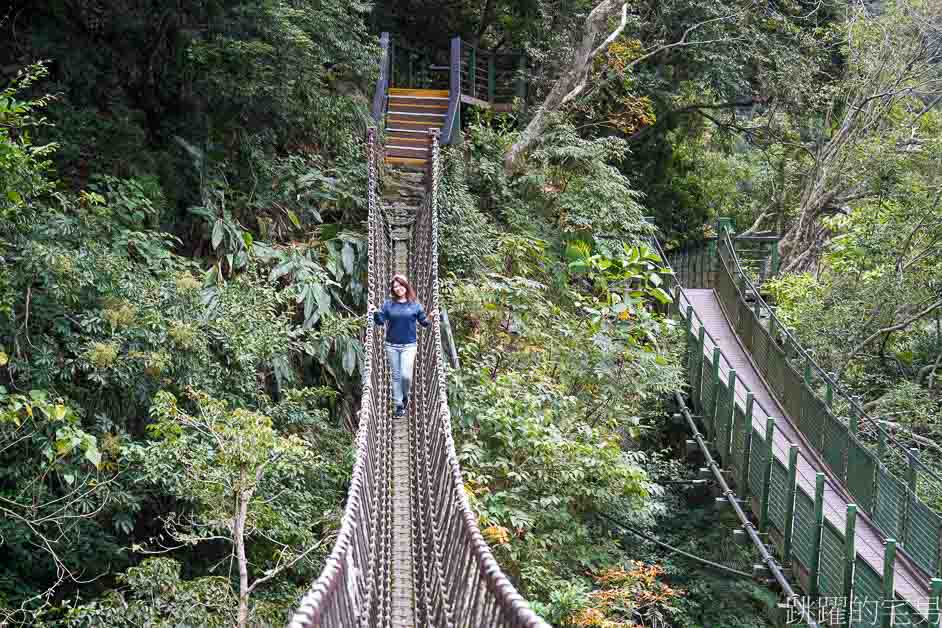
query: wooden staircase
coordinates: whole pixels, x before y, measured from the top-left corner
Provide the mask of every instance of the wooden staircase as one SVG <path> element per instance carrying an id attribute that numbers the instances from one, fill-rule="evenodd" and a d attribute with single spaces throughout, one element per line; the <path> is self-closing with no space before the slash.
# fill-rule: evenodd
<path id="1" fill-rule="evenodd" d="M 431 131 L 439 130 L 443 127 L 448 109 L 449 90 L 390 88 L 388 92 L 388 108 L 386 117 L 385 163 L 389 164 L 424 169 L 428 166 L 431 156 Z"/>

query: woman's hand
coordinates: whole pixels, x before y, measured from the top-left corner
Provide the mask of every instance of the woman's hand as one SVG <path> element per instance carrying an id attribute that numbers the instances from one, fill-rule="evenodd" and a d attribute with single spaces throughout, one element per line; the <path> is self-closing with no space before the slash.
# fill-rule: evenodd
<path id="1" fill-rule="evenodd" d="M 373 303 L 368 303 L 367 310 L 368 316 L 372 317 L 374 313 L 377 309 Z"/>
<path id="2" fill-rule="evenodd" d="M 430 312 L 428 313 L 428 317 L 433 320 L 437 320 L 439 317 L 439 309 L 437 306 L 432 308 Z"/>

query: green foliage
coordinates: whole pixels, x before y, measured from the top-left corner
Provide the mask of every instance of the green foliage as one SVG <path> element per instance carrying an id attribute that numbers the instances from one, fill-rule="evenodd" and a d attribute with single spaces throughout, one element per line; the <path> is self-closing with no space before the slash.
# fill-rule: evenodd
<path id="1" fill-rule="evenodd" d="M 221 628 L 234 625 L 236 602 L 228 578 L 221 576 L 208 576 L 191 580 L 184 580 L 180 578 L 181 564 L 171 558 L 149 558 L 116 578 L 122 589 L 114 590 L 95 602 L 69 610 L 64 619 L 55 620 L 63 623 L 49 624 L 79 628 L 98 626 L 113 628 L 122 627 L 196 625 L 212 628 Z"/>
<path id="2" fill-rule="evenodd" d="M 622 140 L 612 137 L 590 140 L 582 139 L 571 125 L 559 124 L 549 133 L 531 156 L 538 168 L 523 178 L 527 185 L 546 194 L 557 228 L 577 238 L 594 238 L 603 250 L 617 250 L 620 243 L 633 241 L 646 232 L 639 193 L 632 188 L 627 178 L 609 162 L 622 158 L 627 153 L 627 144 Z"/>
<path id="3" fill-rule="evenodd" d="M 492 251 L 496 230 L 491 221 L 477 206 L 476 199 L 470 191 L 463 157 L 460 152 L 451 147 L 445 147 L 442 153 L 443 160 L 438 202 L 440 210 L 440 264 L 450 272 L 459 275 L 468 275 L 481 267 L 478 260 Z"/>
<path id="4" fill-rule="evenodd" d="M 144 174 L 125 179 L 106 172 L 85 176 L 90 188 L 73 194 L 57 185 L 48 158 L 52 147 L 33 146 L 30 130 L 41 122 L 35 111 L 46 99 L 18 100 L 17 93 L 43 72 L 39 65 L 4 92 L 0 144 L 0 181 L 4 186 L 0 242 L 0 375 L 12 390 L 33 390 L 28 397 L 0 388 L 0 450 L 3 456 L 0 597 L 1 620 L 20 622 L 30 616 L 60 626 L 69 610 L 52 604 L 53 595 L 77 597 L 74 625 L 139 625 L 183 616 L 189 604 L 212 596 L 201 625 L 229 625 L 234 611 L 229 580 L 210 574 L 219 560 L 217 544 L 190 545 L 211 527 L 200 527 L 170 560 L 133 567 L 136 551 L 159 549 L 160 539 L 186 536 L 187 525 L 219 515 L 229 499 L 201 491 L 172 465 L 198 461 L 142 443 L 153 399 L 197 390 L 241 409 L 217 432 L 236 439 L 254 433 L 258 452 L 276 452 L 293 442 L 281 465 L 272 464 L 259 495 L 274 485 L 282 496 L 253 510 L 247 556 L 280 572 L 252 607 L 260 624 L 277 623 L 298 592 L 315 575 L 325 551 L 319 542 L 333 530 L 350 464 L 349 440 L 320 407 L 336 398 L 336 390 L 291 390 L 329 372 L 322 380 L 349 391 L 363 357 L 357 336 L 361 320 L 346 309 L 362 302 L 365 249 L 361 236 L 336 231 L 312 248 L 307 265 L 276 276 L 266 264 L 287 262 L 291 250 L 275 245 L 270 259 L 226 208 L 220 188 L 207 188 L 207 197 L 215 202 L 207 237 L 219 259 L 206 278 L 201 262 L 179 256 L 189 243 L 160 230 L 171 213 L 157 178 Z M 254 461 L 231 449 L 199 468 L 204 477 L 226 470 L 222 462 L 247 465 Z M 329 189 L 321 179 L 309 184 L 296 166 L 290 169 L 301 182 L 288 190 L 294 199 Z M 324 304 L 312 288 L 317 278 L 331 291 L 315 322 L 299 318 L 309 303 Z M 119 590 L 86 607 L 82 599 L 106 589 L 126 569 L 127 599 Z M 159 603 L 144 585 L 150 577 L 163 583 Z M 184 453 L 209 455 L 194 439 Z M 217 516 L 215 534 L 227 527 Z M 179 564 L 185 565 L 186 580 L 179 580 Z M 217 595 L 222 581 L 229 595 Z M 280 570 L 297 557 L 290 572 Z"/>
<path id="5" fill-rule="evenodd" d="M 583 574 L 616 564 L 621 554 L 616 537 L 594 525 L 590 514 L 597 511 L 628 513 L 642 519 L 651 507 L 650 496 L 659 492 L 642 469 L 647 457 L 622 445 L 649 428 L 643 416 L 655 406 L 659 395 L 680 383 L 674 356 L 658 349 L 669 332 L 664 322 L 651 316 L 649 329 L 614 314 L 586 316 L 582 308 L 595 308 L 598 315 L 609 302 L 607 290 L 602 297 L 579 292 L 565 281 L 547 290 L 553 270 L 566 267 L 552 257 L 546 242 L 516 233 L 500 237 L 493 255 L 485 259 L 490 271 L 476 279 L 451 282 L 446 292 L 453 323 L 460 338 L 462 370 L 451 375 L 450 404 L 458 428 L 457 445 L 469 495 L 485 533 L 504 569 L 547 617 L 567 617 L 579 608 L 590 585 Z M 643 291 L 637 303 L 639 313 L 655 301 L 649 291 Z M 648 262 L 639 257 L 632 268 L 645 268 Z M 625 275 L 611 282 L 630 281 Z"/>
<path id="6" fill-rule="evenodd" d="M 48 71 L 44 65 L 36 64 L 18 72 L 16 79 L 0 92 L 0 222 L 16 224 L 30 214 L 37 199 L 52 189 L 54 184 L 46 177 L 52 164 L 48 158 L 57 147 L 51 144 L 39 146 L 32 143 L 30 130 L 44 124 L 44 119 L 36 116 L 36 112 L 48 104 L 50 97 L 19 101 L 21 94 L 47 75 Z M 3 253 L 3 243 L 0 239 L 0 254 Z"/>

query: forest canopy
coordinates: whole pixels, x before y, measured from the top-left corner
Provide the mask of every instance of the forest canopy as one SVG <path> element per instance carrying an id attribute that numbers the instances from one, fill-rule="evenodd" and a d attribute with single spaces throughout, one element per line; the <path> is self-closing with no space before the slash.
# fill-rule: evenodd
<path id="1" fill-rule="evenodd" d="M 16 0 L 0 14 L 0 292 L 0 625 L 279 625 L 320 571 L 338 530 L 351 473 L 361 389 L 367 270 L 365 138 L 378 68 L 380 32 L 389 32 L 397 47 L 445 60 L 453 36 L 485 52 L 516 54 L 525 88 L 506 113 L 466 104 L 457 140 L 443 151 L 441 281 L 461 364 L 449 371 L 449 398 L 466 492 L 500 565 L 541 616 L 560 626 L 660 619 L 676 626 L 762 626 L 775 597 L 758 585 L 698 571 L 652 545 L 623 542 L 622 531 L 595 516 L 602 511 L 718 561 L 749 567 L 749 553 L 727 545 L 712 512 L 673 483 L 686 474 L 665 400 L 685 386 L 680 333 L 659 307 L 670 300 L 659 279 L 668 272 L 647 238 L 656 229 L 668 251 L 702 246 L 720 217 L 732 219 L 736 232 L 777 237 L 782 272 L 762 288 L 811 355 L 929 465 L 942 467 L 942 260 L 941 5 L 923 0 L 654 1 L 211 0 L 193 3 Z"/>

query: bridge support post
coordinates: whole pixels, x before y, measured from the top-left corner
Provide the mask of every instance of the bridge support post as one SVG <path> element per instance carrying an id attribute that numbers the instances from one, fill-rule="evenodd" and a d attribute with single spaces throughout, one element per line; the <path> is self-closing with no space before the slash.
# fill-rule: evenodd
<path id="1" fill-rule="evenodd" d="M 712 391 L 713 391 L 711 403 L 712 407 L 704 411 L 705 415 L 709 415 L 710 419 L 708 430 L 711 440 L 715 441 L 716 437 L 716 427 L 718 403 L 718 392 L 720 379 L 719 372 L 721 352 L 719 347 L 714 347 L 713 352 L 711 380 L 712 378 Z"/>
<path id="2" fill-rule="evenodd" d="M 827 380 L 826 384 L 825 399 L 826 404 L 829 408 L 833 408 L 833 387 L 831 382 Z"/>
<path id="3" fill-rule="evenodd" d="M 820 560 L 821 538 L 824 522 L 824 490 L 825 478 L 824 474 L 819 472 L 815 475 L 814 526 L 812 536 L 812 548 L 809 582 L 809 596 L 812 598 L 817 598 L 819 594 L 819 574 Z"/>
<path id="4" fill-rule="evenodd" d="M 918 449 L 914 448 L 907 449 L 907 461 L 908 463 L 906 476 L 908 489 L 911 494 L 915 496 L 917 484 Z M 911 519 L 912 515 L 911 510 L 912 499 L 907 495 L 904 504 L 902 527 L 903 532 L 900 543 L 904 548 L 908 546 L 910 542 L 910 537 Z"/>
<path id="5" fill-rule="evenodd" d="M 845 553 L 844 557 L 843 586 L 845 610 L 844 615 L 845 619 L 844 628 L 851 628 L 851 602 L 853 595 L 853 580 L 856 556 L 855 543 L 855 529 L 857 509 L 856 504 L 847 504 L 844 535 L 845 540 L 844 545 Z"/>
<path id="6" fill-rule="evenodd" d="M 933 578 L 931 581 L 931 589 L 929 605 L 929 626 L 936 628 L 939 626 L 940 618 L 942 615 L 942 578 Z"/>
<path id="7" fill-rule="evenodd" d="M 516 85 L 516 97 L 520 99 L 521 103 L 521 109 L 524 113 L 526 110 L 526 70 L 527 64 L 525 55 L 521 53 L 518 58 Z"/>
<path id="8" fill-rule="evenodd" d="M 725 464 L 729 467 L 730 463 L 732 450 L 732 431 L 734 423 L 735 409 L 735 395 L 736 373 L 735 369 L 730 369 L 728 374 L 727 387 L 729 398 L 729 411 L 726 417 L 718 418 L 724 422 L 725 426 L 724 432 L 725 436 L 722 446 L 719 450 Z"/>
<path id="9" fill-rule="evenodd" d="M 881 626 L 884 628 L 891 628 L 892 624 L 895 596 L 894 598 L 895 580 L 896 539 L 888 538 L 885 543 L 884 569 L 883 572 L 883 603 L 881 606 Z"/>
<path id="10" fill-rule="evenodd" d="M 746 392 L 746 402 L 745 419 L 741 428 L 744 432 L 743 444 L 744 442 L 743 461 L 740 480 L 741 494 L 744 497 L 749 494 L 749 473 L 751 454 L 752 427 L 754 403 L 754 397 L 752 392 Z"/>
<path id="11" fill-rule="evenodd" d="M 703 362 L 705 345 L 705 329 L 702 324 L 698 332 L 698 336 L 696 358 L 696 372 L 695 381 L 691 381 L 691 385 L 694 389 L 695 394 L 693 395 L 694 402 L 700 411 L 701 415 L 705 414 L 702 401 Z"/>
<path id="12" fill-rule="evenodd" d="M 771 254 L 771 258 L 772 272 L 773 276 L 778 274 L 780 269 L 780 256 L 778 242 L 773 242 L 772 247 Z"/>
<path id="13" fill-rule="evenodd" d="M 469 79 L 469 85 L 472 97 L 477 98 L 476 71 L 477 66 L 476 53 L 476 48 L 473 46 L 469 46 L 469 53 L 470 59 L 468 71 Z"/>
<path id="14" fill-rule="evenodd" d="M 797 466 L 799 449 L 797 445 L 792 444 L 789 448 L 789 455 L 787 481 L 785 524 L 782 558 L 787 565 L 791 560 L 791 554 L 793 535 L 793 529 L 797 472 Z"/>
<path id="15" fill-rule="evenodd" d="M 766 453 L 762 475 L 763 484 L 760 503 L 759 524 L 760 532 L 767 533 L 770 494 L 771 484 L 771 472 L 774 453 L 773 441 L 774 435 L 775 419 L 769 416 L 766 421 L 765 440 L 764 445 Z"/>
<path id="16" fill-rule="evenodd" d="M 488 102 L 492 104 L 495 102 L 496 94 L 496 65 L 495 56 L 492 52 L 488 57 Z"/>

